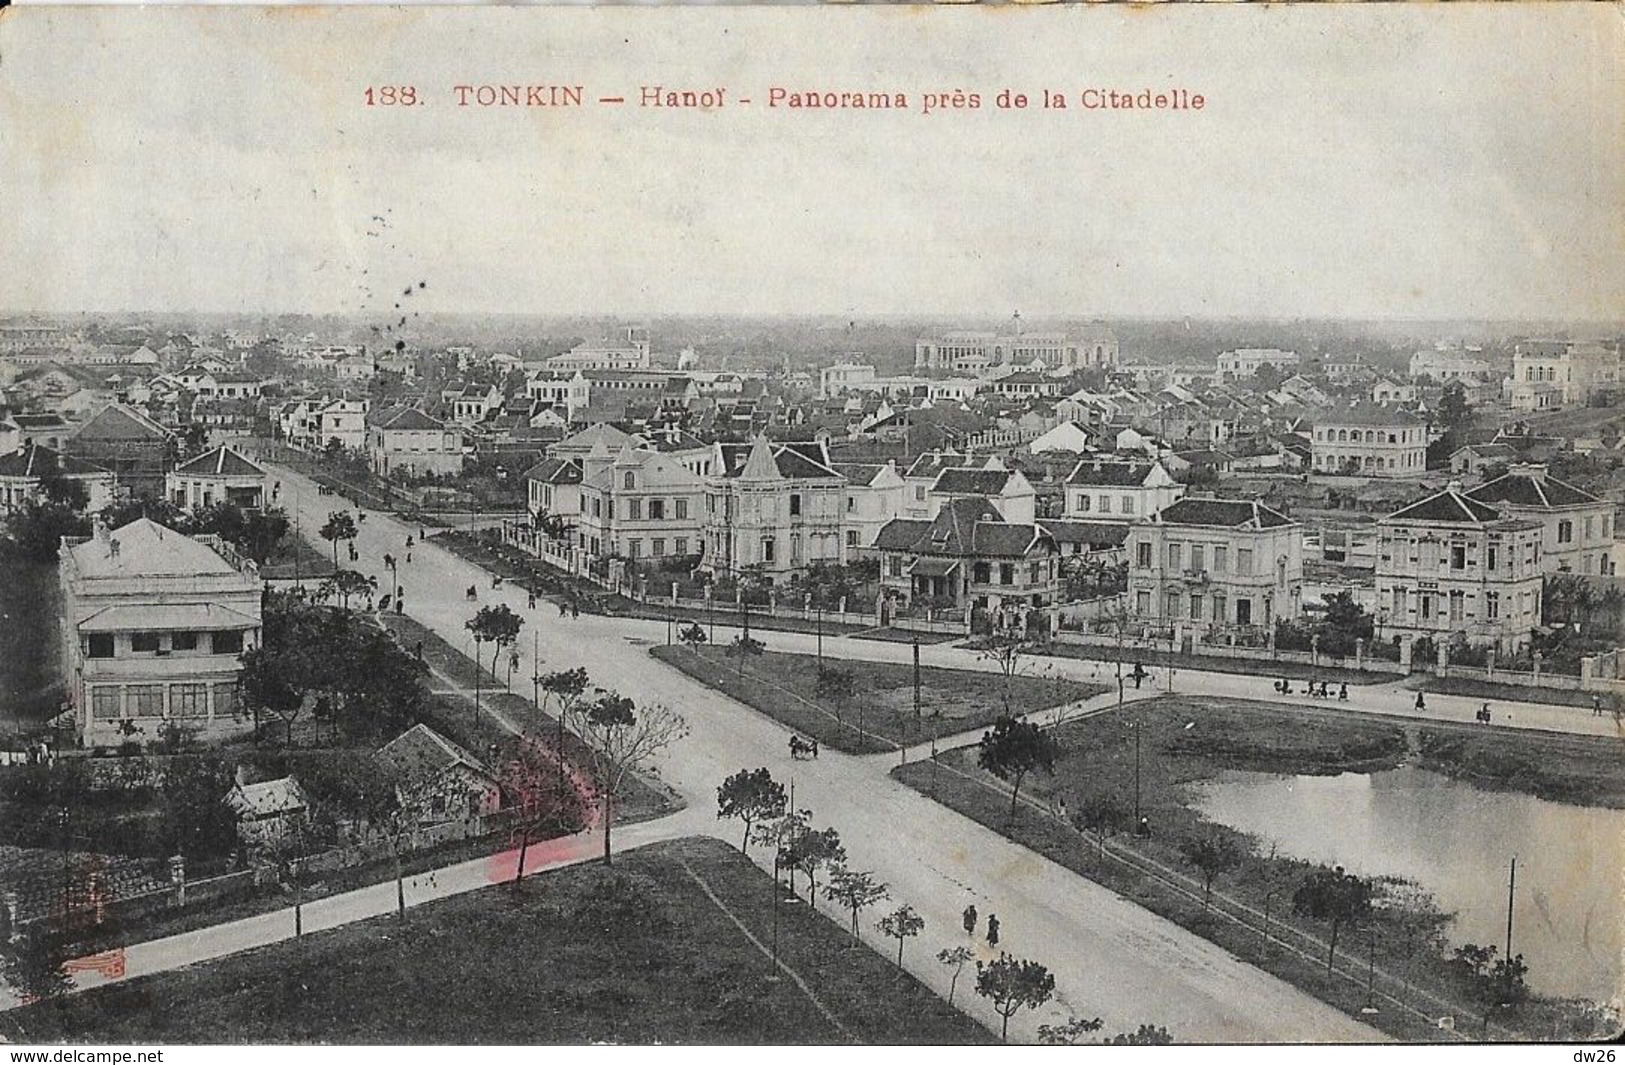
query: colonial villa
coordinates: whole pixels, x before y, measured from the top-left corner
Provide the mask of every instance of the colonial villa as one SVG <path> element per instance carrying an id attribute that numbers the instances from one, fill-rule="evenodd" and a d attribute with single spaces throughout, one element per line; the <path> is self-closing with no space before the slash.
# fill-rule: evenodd
<path id="1" fill-rule="evenodd" d="M 882 557 L 882 587 L 904 603 L 925 599 L 953 609 L 976 608 L 995 613 L 1047 608 L 1056 602 L 1059 588 L 1059 551 L 1054 537 L 1040 525 L 1007 521 L 990 500 L 983 497 L 960 497 L 947 502 L 931 521 L 897 517 L 880 529 L 874 545 Z"/>
<path id="2" fill-rule="evenodd" d="M 64 609 L 63 645 L 69 704 L 80 743 L 97 746 L 152 740 L 170 722 L 210 736 L 249 730 L 252 726 L 240 710 L 238 687 L 241 654 L 261 643 L 261 582 L 255 565 L 212 536 L 189 537 L 143 517 L 111 532 L 100 523 L 90 538 L 63 538 L 59 576 Z"/>
<path id="3" fill-rule="evenodd" d="M 1359 407 L 1330 413 L 1316 420 L 1312 441 L 1312 468 L 1316 473 L 1374 477 L 1420 477 L 1426 473 L 1427 428 L 1422 418 L 1402 410 L 1377 407 Z"/>
<path id="4" fill-rule="evenodd" d="M 1398 511 L 1379 522 L 1377 581 L 1377 625 L 1380 636 L 1427 636 L 1442 644 L 1459 634 L 1474 644 L 1487 644 L 1506 654 L 1525 649 L 1541 615 L 1543 523 L 1504 516 L 1497 508 L 1461 493 L 1459 481 L 1442 491 Z"/>
<path id="5" fill-rule="evenodd" d="M 1135 617 L 1243 629 L 1272 627 L 1276 620 L 1295 617 L 1300 607 L 1303 574 L 1301 525 L 1260 502 L 1187 496 L 1133 526 L 1130 534 L 1128 603 Z"/>
<path id="6" fill-rule="evenodd" d="M 31 443 L 16 451 L 0 456 L 0 514 L 7 514 L 22 508 L 28 501 L 40 498 L 46 481 L 56 479 L 77 482 L 85 488 L 88 498 L 87 511 L 98 511 L 113 502 L 116 492 L 116 479 L 112 472 L 90 463 L 63 455 L 49 447 Z"/>
<path id="7" fill-rule="evenodd" d="M 1468 491 L 1469 498 L 1490 505 L 1504 516 L 1539 521 L 1544 529 L 1543 568 L 1546 573 L 1563 572 L 1600 576 L 1613 575 L 1612 550 L 1614 542 L 1614 503 L 1597 498 L 1569 484 L 1549 477 L 1545 464 L 1513 463 L 1506 474 Z"/>
<path id="8" fill-rule="evenodd" d="M 196 457 L 166 474 L 166 490 L 170 499 L 177 507 L 194 509 L 210 507 L 217 503 L 228 503 L 243 509 L 260 509 L 266 505 L 266 471 L 228 446 L 223 445 Z"/>

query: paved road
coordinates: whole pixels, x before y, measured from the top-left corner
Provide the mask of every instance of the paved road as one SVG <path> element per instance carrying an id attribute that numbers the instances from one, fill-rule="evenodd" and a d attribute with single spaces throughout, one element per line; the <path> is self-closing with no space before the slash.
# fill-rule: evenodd
<path id="1" fill-rule="evenodd" d="M 663 700 L 685 714 L 692 734 L 657 762 L 658 773 L 691 804 L 682 816 L 639 827 L 650 838 L 707 831 L 737 844 L 738 825 L 713 819 L 715 785 L 737 769 L 767 765 L 779 779 L 795 784 L 795 805 L 812 809 L 816 826 L 833 825 L 842 833 L 852 867 L 871 869 L 890 886 L 893 899 L 910 903 L 927 919 L 927 931 L 908 945 L 909 969 L 946 994 L 949 974 L 933 957 L 941 948 L 965 942 L 959 915 L 968 902 L 1001 918 L 1001 948 L 1046 963 L 1056 974 L 1059 1000 L 1036 1014 L 1017 1015 L 1011 1036 L 1032 1040 L 1038 1024 L 1064 1020 L 1072 1013 L 1105 1018 L 1107 1032 L 1160 1023 L 1184 1041 L 1359 1041 L 1380 1039 L 1380 1034 L 1209 943 L 889 779 L 896 756 L 851 757 L 827 750 L 816 764 L 789 760 L 786 728 L 662 664 L 647 654 L 647 645 L 665 640 L 665 623 L 593 617 L 562 619 L 545 603 L 527 614 L 524 593 L 516 588 L 493 589 L 483 571 L 434 546 L 414 548 L 414 562 L 398 567 L 408 613 L 460 647 L 467 642 L 463 625 L 473 611 L 463 594 L 471 583 L 479 588 L 480 606 L 503 601 L 540 628 L 543 671 L 585 665 L 596 680 L 640 701 Z M 385 551 L 403 559 L 405 536 L 419 533 L 378 512 L 359 524 L 360 568 L 390 585 L 380 561 Z M 287 505 L 297 500 L 303 529 L 318 529 L 337 500 L 316 494 L 310 482 L 285 469 L 275 469 Z M 826 652 L 839 656 L 903 660 L 908 646 L 825 637 Z M 974 655 L 933 646 L 921 655 L 930 664 L 965 665 Z M 812 637 L 762 633 L 772 647 L 810 648 Z M 966 994 L 972 1013 L 991 1026 L 997 1020 L 981 1000 Z M 519 642 L 524 677 L 534 668 L 528 632 Z M 880 950 L 894 949 L 868 926 L 864 936 Z M 1090 663 L 1063 663 L 1062 669 L 1087 675 Z M 980 956 L 995 954 L 979 940 Z"/>
<path id="2" fill-rule="evenodd" d="M 789 760 L 786 728 L 650 658 L 646 646 L 665 639 L 665 623 L 586 617 L 560 620 L 547 603 L 527 613 L 522 590 L 493 589 L 483 571 L 432 545 L 414 548 L 414 561 L 398 568 L 409 614 L 458 646 L 466 646 L 467 586 L 478 586 L 481 605 L 505 601 L 541 632 L 541 662 L 532 662 L 529 634 L 519 641 L 521 675 L 585 664 L 595 679 L 641 701 L 664 700 L 684 713 L 693 733 L 658 762 L 658 771 L 690 804 L 680 814 L 616 831 L 617 851 L 686 835 L 713 834 L 737 845 L 738 825 L 713 818 L 715 784 L 739 768 L 765 765 L 795 788 L 796 806 L 813 809 L 815 825 L 839 828 L 853 867 L 871 869 L 927 919 L 927 930 L 908 946 L 908 968 L 945 995 L 950 974 L 933 959 L 939 948 L 966 943 L 959 915 L 968 902 L 1001 918 L 1002 949 L 1046 963 L 1057 976 L 1058 1002 L 1013 1021 L 1012 1038 L 1033 1039 L 1038 1025 L 1075 1015 L 1103 1016 L 1108 1033 L 1150 1023 L 1165 1025 L 1182 1041 L 1367 1041 L 1382 1035 L 1201 939 L 895 782 L 887 775 L 898 755 L 855 757 L 828 750 L 816 764 Z M 291 908 L 127 948 L 126 977 L 162 971 L 289 938 L 294 928 Z M 1414 692 L 1388 685 L 1353 688 L 1344 709 L 1469 722 L 1483 700 L 1429 695 L 1426 713 L 1414 709 Z M 512 875 L 513 856 L 464 862 L 409 879 L 408 904 L 479 888 Z M 310 903 L 304 910 L 307 931 L 392 912 L 395 887 L 388 882 Z M 1515 727 L 1613 735 L 1618 726 L 1581 708 L 1496 703 Z M 392 586 L 380 560 L 385 551 L 404 559 L 404 538 L 419 531 L 374 511 L 360 525 L 360 568 Z M 1174 689 L 1281 702 L 1267 677 L 1178 670 Z M 285 505 L 299 509 L 301 529 L 310 535 L 341 502 L 286 468 L 275 468 Z M 833 656 L 903 662 L 913 653 L 907 645 L 825 636 L 825 651 Z M 528 869 L 554 868 L 592 857 L 600 845 L 592 835 L 533 849 Z M 1063 658 L 1034 664 L 1059 679 L 1110 680 L 1111 666 Z M 991 670 L 971 652 L 937 644 L 922 648 L 922 663 Z M 758 631 L 773 649 L 811 651 L 814 636 Z M 997 1021 L 985 1004 L 962 987 L 959 1002 L 996 1030 Z M 864 923 L 865 940 L 888 954 L 896 948 L 872 930 L 873 913 Z M 1151 697 L 1167 683 L 1161 669 L 1139 696 Z M 1084 704 L 1089 710 L 1116 701 L 1110 692 Z M 86 972 L 78 984 L 90 987 L 104 978 Z M 979 957 L 996 953 L 977 940 Z"/>

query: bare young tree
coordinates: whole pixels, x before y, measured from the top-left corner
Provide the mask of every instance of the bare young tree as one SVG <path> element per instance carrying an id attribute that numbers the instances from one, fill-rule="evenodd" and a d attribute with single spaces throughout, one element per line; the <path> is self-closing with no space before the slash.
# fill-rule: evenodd
<path id="1" fill-rule="evenodd" d="M 615 805 L 628 778 L 653 757 L 688 734 L 688 728 L 682 716 L 663 704 L 655 703 L 637 707 L 632 700 L 608 690 L 595 701 L 575 708 L 571 724 L 588 749 L 599 799 L 604 832 L 603 859 L 606 865 L 611 864 L 611 832 Z"/>

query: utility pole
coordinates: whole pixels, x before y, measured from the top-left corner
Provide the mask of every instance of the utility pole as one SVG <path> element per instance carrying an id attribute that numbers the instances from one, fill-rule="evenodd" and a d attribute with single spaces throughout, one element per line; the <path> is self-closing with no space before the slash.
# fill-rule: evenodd
<path id="1" fill-rule="evenodd" d="M 1505 959 L 1507 978 L 1507 998 L 1510 1002 L 1514 972 L 1512 964 L 1513 954 L 1513 915 L 1515 892 L 1516 864 L 1516 854 L 1511 859 L 1509 875 L 1506 932 Z"/>
<path id="2" fill-rule="evenodd" d="M 1134 815 L 1136 831 L 1140 831 L 1142 823 L 1141 800 L 1141 723 L 1137 718 L 1132 725 L 1134 740 L 1135 769 L 1134 776 L 1135 791 L 1134 800 Z"/>
<path id="3" fill-rule="evenodd" d="M 917 631 L 913 636 L 912 645 L 912 654 L 913 704 L 916 729 L 920 727 L 922 716 L 920 649 L 920 643 Z"/>

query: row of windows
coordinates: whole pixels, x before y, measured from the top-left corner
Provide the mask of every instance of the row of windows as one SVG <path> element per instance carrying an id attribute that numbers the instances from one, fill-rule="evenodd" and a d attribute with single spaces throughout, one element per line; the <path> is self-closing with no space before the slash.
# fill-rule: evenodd
<path id="1" fill-rule="evenodd" d="M 129 685 L 100 685 L 89 688 L 90 714 L 96 720 L 115 720 L 123 718 L 207 718 L 211 716 L 210 701 L 211 688 L 213 695 L 213 717 L 235 716 L 239 709 L 239 694 L 236 682 L 219 682 L 212 685 L 205 683 L 192 683 Z M 168 694 L 168 706 L 166 714 L 165 701 L 166 687 Z"/>
<path id="2" fill-rule="evenodd" d="M 1414 613 L 1421 622 L 1440 621 L 1458 623 L 1477 616 L 1467 610 L 1468 600 L 1477 598 L 1461 590 L 1451 590 L 1447 593 L 1420 591 L 1414 592 L 1415 606 L 1411 605 L 1412 592 L 1404 587 L 1394 587 L 1391 592 L 1390 602 L 1393 615 L 1397 620 Z M 1539 592 L 1522 591 L 1510 597 L 1520 616 L 1527 616 L 1532 610 L 1538 614 L 1540 598 Z M 1484 616 L 1486 620 L 1498 620 L 1502 615 L 1502 596 L 1500 592 L 1489 591 L 1484 594 Z"/>
<path id="3" fill-rule="evenodd" d="M 1188 597 L 1178 590 L 1168 590 L 1163 601 L 1163 617 L 1172 620 L 1210 621 L 1221 624 L 1254 625 L 1253 599 L 1239 598 L 1234 601 L 1232 614 L 1231 602 L 1225 594 L 1215 594 L 1210 597 L 1198 592 L 1191 593 Z M 1152 592 L 1141 589 L 1136 596 L 1136 613 L 1142 617 L 1152 617 Z M 1272 617 L 1272 604 L 1268 597 L 1260 600 L 1262 607 L 1262 624 L 1270 625 Z"/>
<path id="4" fill-rule="evenodd" d="M 1422 444 L 1422 431 L 1418 429 L 1404 429 L 1397 432 L 1379 430 L 1317 429 L 1315 433 L 1315 440 L 1320 442 L 1385 443 L 1392 444 L 1418 442 Z"/>
<path id="5" fill-rule="evenodd" d="M 1589 516 L 1583 519 L 1583 535 L 1586 542 L 1598 538 L 1597 533 L 1598 524 L 1600 520 L 1600 540 L 1610 540 L 1610 515 L 1601 516 Z M 1558 521 L 1557 532 L 1557 541 L 1560 545 L 1574 542 L 1575 523 L 1568 519 Z"/>
<path id="6" fill-rule="evenodd" d="M 668 540 L 664 538 L 653 538 L 649 541 L 651 557 L 661 558 L 667 555 Z M 689 540 L 683 536 L 670 540 L 672 555 L 685 556 L 689 554 Z M 635 559 L 643 557 L 643 539 L 629 539 L 627 543 L 626 554 L 628 558 Z"/>
<path id="7" fill-rule="evenodd" d="M 1166 568 L 1173 570 L 1182 570 L 1188 557 L 1190 569 L 1221 574 L 1230 572 L 1230 551 L 1227 546 L 1201 543 L 1187 544 L 1171 542 L 1166 545 Z M 1238 548 L 1235 553 L 1235 573 L 1244 576 L 1254 574 L 1254 551 L 1249 548 Z M 1153 545 L 1145 540 L 1136 543 L 1136 564 L 1138 569 L 1151 569 L 1154 563 Z"/>
<path id="8" fill-rule="evenodd" d="M 1400 456 L 1397 464 L 1394 456 L 1381 456 L 1359 455 L 1316 454 L 1314 463 L 1315 467 L 1327 471 L 1336 471 L 1351 465 L 1366 470 L 1421 469 L 1425 463 L 1424 451 L 1414 451 Z"/>
<path id="9" fill-rule="evenodd" d="M 1074 513 L 1085 513 L 1093 511 L 1097 513 L 1108 514 L 1113 512 L 1112 496 L 1103 493 L 1093 497 L 1087 493 L 1077 493 L 1074 497 Z M 1126 494 L 1119 497 L 1120 507 L 1118 512 L 1127 515 L 1136 515 L 1136 496 Z"/>
<path id="10" fill-rule="evenodd" d="M 1412 553 L 1408 556 L 1409 562 L 1423 568 L 1447 568 L 1458 572 L 1479 565 L 1478 551 L 1469 552 L 1467 543 L 1445 543 L 1429 540 L 1418 540 L 1408 543 Z M 1483 546 L 1483 559 L 1485 570 L 1493 572 L 1507 567 L 1501 563 L 1515 561 L 1515 556 L 1504 555 L 1502 545 L 1491 542 Z M 1540 547 L 1538 543 L 1524 543 L 1524 561 L 1527 566 L 1538 565 L 1540 558 Z M 1400 552 L 1398 560 L 1405 560 L 1406 541 L 1399 539 L 1393 543 Z M 1389 562 L 1394 556 L 1383 554 L 1380 561 Z"/>
<path id="11" fill-rule="evenodd" d="M 244 632 L 240 630 L 203 633 L 188 631 L 161 632 L 149 631 L 131 633 L 129 639 L 130 649 L 133 654 L 166 654 L 178 652 L 199 652 L 216 655 L 241 653 L 244 646 Z M 117 657 L 115 634 L 96 633 L 86 635 L 84 650 L 85 657 L 93 659 L 105 659 Z"/>

